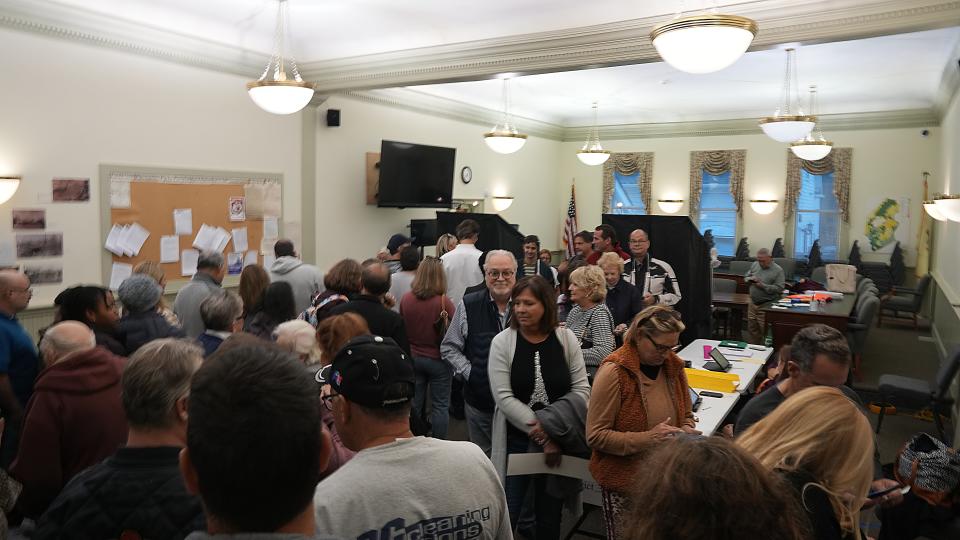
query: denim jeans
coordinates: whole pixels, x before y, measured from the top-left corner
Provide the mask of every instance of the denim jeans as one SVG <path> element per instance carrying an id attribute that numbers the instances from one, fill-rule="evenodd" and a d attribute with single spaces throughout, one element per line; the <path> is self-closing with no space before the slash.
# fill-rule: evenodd
<path id="1" fill-rule="evenodd" d="M 432 425 L 432 436 L 439 439 L 446 439 L 449 416 L 449 408 L 452 377 L 452 367 L 443 360 L 424 357 L 414 356 L 415 380 L 415 396 L 413 404 L 414 413 L 421 418 L 426 409 L 427 389 L 429 384 L 430 406 L 430 421 Z"/>
<path id="2" fill-rule="evenodd" d="M 505 491 L 512 529 L 515 529 L 519 520 L 528 489 L 532 488 L 535 528 L 537 540 L 551 540 L 560 538 L 560 530 L 563 500 L 547 494 L 546 483 L 549 475 L 543 474 L 534 475 L 510 476 L 506 478 Z M 527 436 L 517 430 L 508 428 L 507 443 L 507 454 L 527 453 L 530 449 L 530 442 Z"/>
<path id="3" fill-rule="evenodd" d="M 468 403 L 465 403 L 465 409 L 469 440 L 481 448 L 486 455 L 490 458 L 492 443 L 492 422 L 493 412 L 488 412 L 475 408 Z"/>

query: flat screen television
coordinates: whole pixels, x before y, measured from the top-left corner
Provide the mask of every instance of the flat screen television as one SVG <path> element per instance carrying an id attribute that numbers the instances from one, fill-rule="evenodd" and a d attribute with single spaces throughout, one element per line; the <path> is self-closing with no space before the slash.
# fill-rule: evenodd
<path id="1" fill-rule="evenodd" d="M 406 207 L 449 208 L 452 197 L 456 149 L 450 148 L 382 140 L 379 173 L 378 207 Z"/>

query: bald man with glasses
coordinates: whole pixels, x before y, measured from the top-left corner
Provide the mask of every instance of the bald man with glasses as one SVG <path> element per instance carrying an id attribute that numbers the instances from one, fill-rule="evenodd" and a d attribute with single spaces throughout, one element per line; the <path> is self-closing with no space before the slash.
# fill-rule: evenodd
<path id="1" fill-rule="evenodd" d="M 14 270 L 1 270 L 0 275 L 0 336 L 0 409 L 6 421 L 0 446 L 0 466 L 8 468 L 16 454 L 19 443 L 19 436 L 24 417 L 24 410 L 32 394 L 34 381 L 40 370 L 39 358 L 32 339 L 18 321 L 16 315 L 28 308 L 33 292 L 29 278 L 21 272 Z"/>

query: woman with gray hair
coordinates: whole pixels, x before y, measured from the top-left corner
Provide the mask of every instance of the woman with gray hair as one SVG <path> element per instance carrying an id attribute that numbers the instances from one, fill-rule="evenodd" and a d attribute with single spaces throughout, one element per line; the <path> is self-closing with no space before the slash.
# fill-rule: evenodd
<path id="1" fill-rule="evenodd" d="M 203 333 L 198 337 L 198 341 L 204 350 L 204 357 L 208 356 L 217 350 L 224 340 L 234 333 L 242 330 L 244 321 L 243 304 L 241 299 L 237 294 L 230 291 L 220 290 L 207 297 L 200 305 L 200 310 L 205 329 Z"/>
<path id="2" fill-rule="evenodd" d="M 179 454 L 186 441 L 187 401 L 191 378 L 202 362 L 202 350 L 196 345 L 182 339 L 159 339 L 146 344 L 130 357 L 122 376 L 122 402 L 129 426 L 127 444 L 110 457 L 74 477 L 39 520 L 34 538 L 57 538 L 68 536 L 91 538 L 120 538 L 125 530 L 137 531 L 142 538 L 183 538 L 192 531 L 206 529 L 200 500 L 186 492 L 179 470 Z"/>
<path id="3" fill-rule="evenodd" d="M 128 355 L 133 353 L 145 344 L 155 339 L 171 337 L 184 337 L 184 331 L 170 324 L 156 309 L 162 296 L 162 287 L 151 277 L 144 274 L 134 274 L 122 282 L 118 289 L 118 296 L 123 305 L 125 314 L 118 324 L 118 338 L 125 347 Z"/>
<path id="4" fill-rule="evenodd" d="M 597 266 L 590 265 L 577 268 L 570 274 L 569 281 L 570 300 L 574 304 L 567 316 L 566 325 L 576 336 L 582 351 L 591 382 L 602 360 L 613 351 L 615 347 L 613 316 L 604 302 L 607 290 L 604 272 Z"/>

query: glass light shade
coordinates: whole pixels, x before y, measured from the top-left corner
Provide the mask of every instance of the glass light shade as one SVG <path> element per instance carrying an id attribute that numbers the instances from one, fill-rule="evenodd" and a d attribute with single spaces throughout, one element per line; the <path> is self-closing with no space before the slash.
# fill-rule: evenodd
<path id="1" fill-rule="evenodd" d="M 947 217 L 943 215 L 940 211 L 936 206 L 936 201 L 932 200 L 928 201 L 923 201 L 923 207 L 924 209 L 930 217 L 938 221 L 947 221 Z"/>
<path id="2" fill-rule="evenodd" d="M 771 214 L 778 206 L 778 200 L 750 200 L 750 205 L 754 212 L 758 214 L 765 215 Z"/>
<path id="3" fill-rule="evenodd" d="M 510 154 L 519 151 L 525 144 L 527 136 L 519 133 L 508 131 L 493 131 L 484 134 L 484 141 L 491 150 L 501 154 Z"/>
<path id="4" fill-rule="evenodd" d="M 276 81 L 262 80 L 253 82 L 247 84 L 249 94 L 254 103 L 267 112 L 280 115 L 292 114 L 300 111 L 309 103 L 314 94 L 313 84 L 297 81 Z"/>
<path id="5" fill-rule="evenodd" d="M 607 161 L 610 156 L 610 152 L 604 150 L 582 149 L 577 152 L 577 157 L 584 165 L 593 166 L 600 165 Z"/>
<path id="6" fill-rule="evenodd" d="M 670 214 L 677 213 L 681 209 L 683 204 L 683 200 L 658 200 L 658 205 L 661 211 Z"/>
<path id="7" fill-rule="evenodd" d="M 792 152 L 799 158 L 809 161 L 813 161 L 821 159 L 829 155 L 832 149 L 832 143 L 824 140 L 814 140 L 809 138 L 805 140 L 792 143 L 790 147 Z"/>
<path id="8" fill-rule="evenodd" d="M 19 187 L 21 181 L 21 177 L 0 177 L 0 204 L 7 202 L 15 193 Z"/>
<path id="9" fill-rule="evenodd" d="M 758 31 L 758 25 L 752 20 L 744 17 L 715 14 L 706 14 L 682 17 L 657 26 L 650 34 L 653 44 L 664 61 L 680 71 L 696 74 L 710 73 L 721 70 L 731 65 L 744 54 Z"/>
<path id="10" fill-rule="evenodd" d="M 760 127 L 767 136 L 778 142 L 785 143 L 802 140 L 806 138 L 814 128 L 816 118 L 812 116 L 776 116 L 762 119 L 760 122 Z"/>
<path id="11" fill-rule="evenodd" d="M 935 200 L 935 207 L 940 213 L 942 215 L 951 221 L 960 222 L 960 195 L 953 195 L 951 196 L 944 196 Z"/>
<path id="12" fill-rule="evenodd" d="M 511 206 L 514 200 L 514 197 L 493 197 L 492 204 L 495 210 L 499 212 L 505 210 Z"/>

